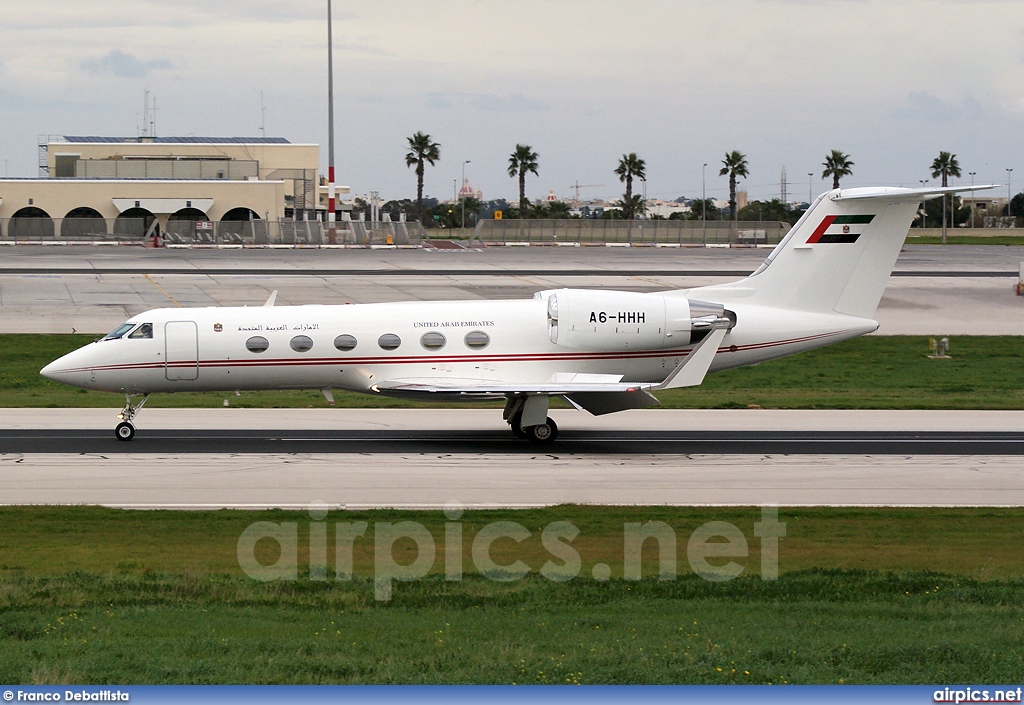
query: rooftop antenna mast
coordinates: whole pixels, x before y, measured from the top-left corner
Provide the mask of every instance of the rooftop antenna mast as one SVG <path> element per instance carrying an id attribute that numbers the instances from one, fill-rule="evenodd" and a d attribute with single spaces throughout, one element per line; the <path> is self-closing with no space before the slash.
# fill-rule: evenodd
<path id="1" fill-rule="evenodd" d="M 144 104 L 142 124 L 142 128 L 140 136 L 144 137 L 149 136 L 148 130 L 149 128 L 149 89 L 144 89 Z"/>
<path id="2" fill-rule="evenodd" d="M 264 138 L 266 137 L 265 126 L 265 117 L 266 109 L 264 105 L 264 97 L 262 89 L 260 92 L 261 106 L 261 124 L 260 128 L 261 134 Z"/>

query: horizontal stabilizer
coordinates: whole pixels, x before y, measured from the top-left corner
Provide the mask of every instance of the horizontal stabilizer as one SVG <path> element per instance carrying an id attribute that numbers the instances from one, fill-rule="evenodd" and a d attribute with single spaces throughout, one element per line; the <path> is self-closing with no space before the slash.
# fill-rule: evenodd
<path id="1" fill-rule="evenodd" d="M 898 188 L 892 187 L 862 188 L 839 190 L 832 200 L 837 201 L 874 200 L 891 200 L 910 201 L 929 200 L 947 194 L 994 189 L 1000 186 L 991 184 L 970 187 L 958 186 L 922 188 Z"/>

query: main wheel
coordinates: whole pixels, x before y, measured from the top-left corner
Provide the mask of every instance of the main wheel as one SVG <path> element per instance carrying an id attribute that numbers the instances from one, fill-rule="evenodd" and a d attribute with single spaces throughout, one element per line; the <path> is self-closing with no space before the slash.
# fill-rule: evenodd
<path id="1" fill-rule="evenodd" d="M 527 437 L 530 442 L 541 444 L 548 444 L 554 442 L 557 436 L 558 431 L 557 426 L 553 420 L 549 416 L 544 423 L 525 429 Z"/>
<path id="2" fill-rule="evenodd" d="M 516 413 L 510 420 L 510 426 L 512 431 L 515 436 L 521 439 L 527 438 L 527 431 L 521 427 L 522 413 Z"/>
<path id="3" fill-rule="evenodd" d="M 135 428 L 130 422 L 120 422 L 115 428 L 115 434 L 119 441 L 128 441 L 132 440 L 135 434 Z"/>

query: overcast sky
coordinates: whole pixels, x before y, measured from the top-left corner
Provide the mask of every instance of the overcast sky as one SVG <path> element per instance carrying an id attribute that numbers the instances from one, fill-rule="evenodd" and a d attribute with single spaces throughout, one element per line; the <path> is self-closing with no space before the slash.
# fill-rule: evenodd
<path id="1" fill-rule="evenodd" d="M 425 193 L 446 199 L 465 159 L 467 178 L 488 198 L 516 196 L 517 184 L 506 175 L 507 159 L 517 142 L 530 144 L 539 154 L 539 177 L 527 178 L 527 196 L 570 195 L 573 182 L 599 185 L 581 190 L 583 196 L 619 197 L 623 190 L 613 171 L 623 152 L 635 152 L 647 162 L 649 197 L 700 196 L 702 163 L 707 162 L 707 195 L 725 197 L 728 183 L 717 172 L 726 150 L 745 152 L 751 173 L 745 184 L 753 198 L 778 197 L 781 168 L 788 170 L 791 199 L 807 197 L 809 177 L 815 194 L 825 189 L 821 162 L 831 148 L 849 153 L 856 166 L 844 185 L 917 185 L 940 150 L 956 152 L 965 176 L 975 170 L 977 182 L 1006 182 L 1006 167 L 1014 168 L 1015 194 L 1024 180 L 1024 1 L 832 2 L 808 0 L 688 2 L 680 0 L 354 1 L 334 0 L 337 179 L 359 193 L 378 189 L 385 198 L 415 197 L 415 174 L 404 165 L 405 138 L 420 129 L 441 143 L 441 161 L 427 172 Z M 326 0 L 90 0 L 0 1 L 0 155 L 10 176 L 36 176 L 36 141 L 40 134 L 136 136 L 146 87 L 156 95 L 158 135 L 259 136 L 261 90 L 266 106 L 266 135 L 321 144 L 323 172 L 327 173 Z"/>

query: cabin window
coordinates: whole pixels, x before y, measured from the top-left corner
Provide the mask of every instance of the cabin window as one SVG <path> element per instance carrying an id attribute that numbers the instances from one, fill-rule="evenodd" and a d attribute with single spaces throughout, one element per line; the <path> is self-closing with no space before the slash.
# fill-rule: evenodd
<path id="1" fill-rule="evenodd" d="M 446 339 L 444 335 L 436 331 L 432 331 L 424 334 L 420 340 L 422 347 L 428 350 L 438 350 L 444 347 L 446 343 Z"/>
<path id="2" fill-rule="evenodd" d="M 313 346 L 313 342 L 310 337 L 303 335 L 299 335 L 292 338 L 290 342 L 290 347 L 295 351 L 301 353 L 309 351 Z"/>
<path id="3" fill-rule="evenodd" d="M 464 339 L 466 346 L 472 349 L 482 349 L 488 346 L 490 341 L 490 338 L 488 334 L 482 331 L 472 331 L 467 333 Z"/>
<path id="4" fill-rule="evenodd" d="M 135 327 L 136 323 L 124 323 L 102 338 L 102 340 L 110 340 L 119 339 Z"/>
<path id="5" fill-rule="evenodd" d="M 253 336 L 248 339 L 245 344 L 246 348 L 251 352 L 256 353 L 261 353 L 265 351 L 269 348 L 269 341 L 265 338 L 261 336 Z"/>
<path id="6" fill-rule="evenodd" d="M 401 340 L 399 336 L 391 333 L 380 335 L 378 342 L 379 347 L 385 350 L 396 350 L 401 344 Z"/>
<path id="7" fill-rule="evenodd" d="M 340 351 L 351 351 L 357 346 L 357 339 L 353 336 L 349 334 L 343 334 L 336 337 L 334 341 L 334 346 Z"/>
<path id="8" fill-rule="evenodd" d="M 132 339 L 153 339 L 153 323 L 144 323 L 127 336 Z"/>

